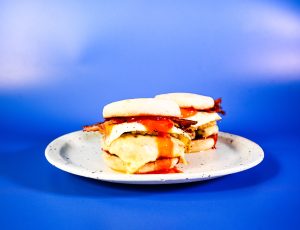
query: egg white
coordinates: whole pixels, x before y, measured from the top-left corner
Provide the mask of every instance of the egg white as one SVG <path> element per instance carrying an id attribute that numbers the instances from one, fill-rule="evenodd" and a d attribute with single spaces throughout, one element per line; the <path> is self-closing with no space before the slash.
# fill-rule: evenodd
<path id="1" fill-rule="evenodd" d="M 125 123 L 117 124 L 113 126 L 110 133 L 106 136 L 104 140 L 106 145 L 108 146 L 111 145 L 112 142 L 118 138 L 123 134 L 129 132 L 145 132 L 148 130 L 147 129 L 143 124 L 136 122 L 131 122 L 129 123 Z M 189 135 L 182 130 L 178 128 L 173 126 L 169 131 L 169 133 L 176 134 L 184 136 L 189 139 L 190 139 Z"/>
<path id="2" fill-rule="evenodd" d="M 222 119 L 221 118 L 218 114 L 218 113 L 199 112 L 198 112 L 196 114 L 190 117 L 185 118 L 185 119 L 195 121 L 197 121 L 197 124 L 193 125 L 191 126 L 195 128 L 196 128 L 203 125 L 213 121 L 217 121 Z"/>

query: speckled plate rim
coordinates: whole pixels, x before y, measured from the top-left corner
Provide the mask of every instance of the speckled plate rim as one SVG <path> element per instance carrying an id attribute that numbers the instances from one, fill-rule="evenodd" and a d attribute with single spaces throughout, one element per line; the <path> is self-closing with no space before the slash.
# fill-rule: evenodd
<path id="1" fill-rule="evenodd" d="M 94 179 L 118 183 L 131 184 L 162 184 L 185 183 L 190 182 L 207 180 L 240 172 L 254 167 L 263 161 L 264 157 L 264 151 L 259 145 L 252 141 L 243 137 L 236 135 L 228 133 L 223 132 L 219 132 L 219 137 L 228 138 L 232 138 L 235 142 L 239 142 L 248 146 L 251 146 L 252 152 L 255 152 L 257 154 L 257 158 L 253 161 L 246 164 L 241 165 L 237 165 L 231 168 L 222 170 L 211 170 L 204 172 L 199 173 L 195 172 L 186 173 L 168 174 L 145 174 L 141 175 L 137 174 L 124 174 L 111 172 L 101 173 L 92 173 L 92 172 L 80 167 L 68 164 L 66 165 L 63 161 L 58 161 L 51 155 L 49 150 L 50 146 L 55 144 L 59 140 L 64 139 L 67 135 L 71 135 L 83 131 L 76 131 L 71 133 L 66 134 L 57 138 L 50 143 L 48 145 L 45 150 L 45 156 L 48 162 L 54 166 L 62 170 L 76 175 Z M 197 152 L 192 154 L 198 154 Z"/>

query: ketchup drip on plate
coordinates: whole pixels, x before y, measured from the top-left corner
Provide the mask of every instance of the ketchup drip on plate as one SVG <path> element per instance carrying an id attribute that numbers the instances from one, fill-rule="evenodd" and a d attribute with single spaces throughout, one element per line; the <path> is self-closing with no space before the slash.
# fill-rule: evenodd
<path id="1" fill-rule="evenodd" d="M 218 134 L 214 134 L 208 137 L 209 138 L 213 138 L 214 142 L 213 150 L 214 149 L 216 148 L 217 138 L 218 140 Z"/>

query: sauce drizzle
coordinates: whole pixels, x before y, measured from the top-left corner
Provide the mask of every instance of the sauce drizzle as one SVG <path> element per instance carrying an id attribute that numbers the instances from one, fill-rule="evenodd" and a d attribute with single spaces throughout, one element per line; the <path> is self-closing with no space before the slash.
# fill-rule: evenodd
<path id="1" fill-rule="evenodd" d="M 173 143 L 169 135 L 163 134 L 161 134 L 156 137 L 156 142 L 159 154 L 159 157 L 171 157 L 173 152 Z"/>
<path id="2" fill-rule="evenodd" d="M 158 151 L 158 157 L 172 157 L 173 153 L 173 149 L 174 145 L 169 134 L 168 134 L 172 128 L 173 128 L 174 124 L 170 117 L 156 116 L 138 116 L 134 117 L 126 117 L 114 118 L 107 120 L 113 124 L 117 124 L 125 122 L 137 122 L 141 124 L 146 128 L 149 133 L 157 133 L 156 140 Z M 166 166 L 167 169 L 170 166 Z M 110 131 L 109 129 L 108 132 Z"/>
<path id="3" fill-rule="evenodd" d="M 213 138 L 214 142 L 214 146 L 211 148 L 215 149 L 216 147 L 217 140 L 218 138 L 218 134 L 213 134 L 207 138 Z"/>
<path id="4" fill-rule="evenodd" d="M 153 133 L 157 134 L 156 138 L 156 142 L 158 151 L 158 158 L 162 157 L 170 158 L 168 157 L 173 157 L 173 153 L 174 145 L 169 134 L 170 130 L 174 127 L 174 122 L 172 121 L 172 117 L 154 116 L 137 116 L 135 117 L 120 117 L 108 119 L 104 122 L 104 133 L 107 134 L 111 131 L 112 126 L 118 124 L 126 122 L 129 123 L 133 122 L 137 122 L 141 124 L 146 128 L 149 133 Z M 161 174 L 178 173 L 182 172 L 176 168 L 169 169 L 170 166 L 168 162 L 164 165 L 161 165 L 161 167 L 166 169 L 150 172 L 152 174 Z"/>
<path id="5" fill-rule="evenodd" d="M 156 140 L 158 151 L 158 157 L 168 157 L 172 156 L 173 150 L 173 143 L 170 136 L 169 137 L 168 133 L 173 126 L 173 122 L 171 120 L 167 119 L 158 120 L 146 119 L 141 119 L 136 121 L 144 125 L 149 132 L 157 132 Z"/>
<path id="6" fill-rule="evenodd" d="M 199 111 L 195 109 L 196 108 L 190 107 L 188 108 L 180 108 L 181 112 L 181 117 L 184 118 L 190 117 L 194 115 Z"/>

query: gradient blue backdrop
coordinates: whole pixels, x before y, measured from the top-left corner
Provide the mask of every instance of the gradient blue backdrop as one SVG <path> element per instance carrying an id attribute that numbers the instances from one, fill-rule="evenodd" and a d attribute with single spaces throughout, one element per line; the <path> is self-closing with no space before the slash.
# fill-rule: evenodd
<path id="1" fill-rule="evenodd" d="M 0 8 L 0 179 L 0 229 L 168 229 L 298 229 L 300 200 L 299 161 L 300 124 L 299 120 L 300 80 L 300 5 L 292 1 L 93 1 L 0 1 Z M 80 129 L 84 125 L 101 120 L 101 108 L 107 103 L 121 99 L 139 97 L 151 97 L 159 93 L 180 91 L 204 94 L 223 98 L 223 106 L 227 113 L 220 125 L 221 130 L 244 136 L 260 144 L 265 151 L 264 163 L 248 171 L 207 182 L 182 185 L 154 186 L 126 186 L 88 180 L 65 173 L 49 165 L 44 158 L 44 149 L 51 140 L 63 134 Z"/>

